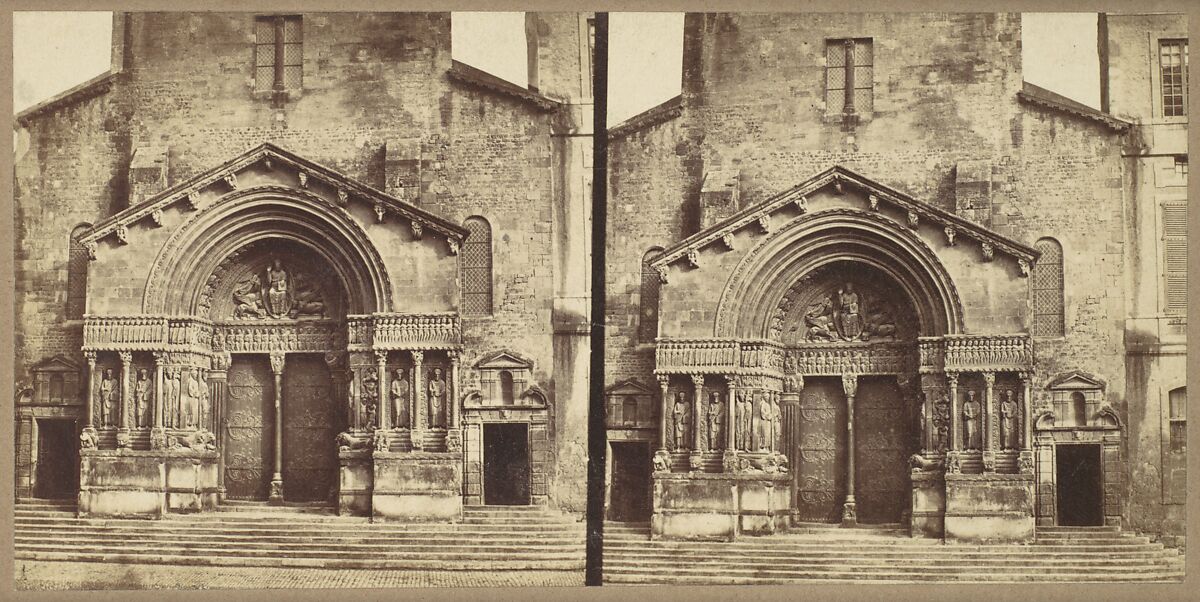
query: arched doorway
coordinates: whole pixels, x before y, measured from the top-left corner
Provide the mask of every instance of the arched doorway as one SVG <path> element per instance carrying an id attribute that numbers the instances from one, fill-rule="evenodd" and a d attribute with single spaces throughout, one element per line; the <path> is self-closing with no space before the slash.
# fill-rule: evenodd
<path id="1" fill-rule="evenodd" d="M 828 364 L 832 373 L 839 358 L 854 355 L 869 357 L 912 355 L 916 350 L 918 320 L 910 302 L 890 277 L 868 264 L 846 261 L 828 263 L 804 274 L 782 295 L 767 331 L 784 346 L 788 367 L 808 366 L 807 374 L 796 380 L 797 386 L 783 394 L 782 409 L 791 419 L 783 426 L 782 449 L 794 470 L 795 506 L 799 521 L 836 522 L 843 519 L 848 494 L 855 498 L 858 523 L 897 523 L 903 520 L 908 498 L 907 457 L 919 447 L 919 423 L 914 418 L 914 405 L 899 383 L 907 378 L 904 365 L 863 365 L 863 374 L 821 374 L 820 364 Z"/>

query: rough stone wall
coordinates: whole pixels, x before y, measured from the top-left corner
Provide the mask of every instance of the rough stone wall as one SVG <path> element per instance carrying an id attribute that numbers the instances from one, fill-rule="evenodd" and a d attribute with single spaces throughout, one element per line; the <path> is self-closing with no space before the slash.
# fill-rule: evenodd
<path id="1" fill-rule="evenodd" d="M 174 185 L 268 141 L 376 187 L 398 192 L 386 171 L 389 159 L 404 159 L 410 186 L 400 191 L 406 199 L 459 224 L 472 214 L 486 218 L 492 227 L 494 316 L 464 319 L 463 386 L 472 386 L 474 362 L 487 353 L 507 349 L 534 360 L 533 382 L 553 393 L 551 312 L 556 265 L 552 250 L 551 115 L 520 99 L 451 81 L 450 13 L 332 13 L 303 15 L 303 89 L 277 107 L 268 94 L 253 91 L 254 15 L 250 13 L 134 13 L 121 18 L 124 72 L 119 86 L 104 96 L 34 118 L 28 127 L 29 150 L 17 163 L 18 285 L 18 379 L 38 360 L 62 351 L 82 364 L 80 328 L 62 327 L 68 233 L 81 222 L 95 223 L 127 206 L 126 171 L 137 147 L 169 147 L 168 185 Z M 145 285 L 132 275 L 111 273 L 125 283 L 122 306 L 135 306 L 134 290 Z M 88 287 L 100 292 L 116 284 L 98 268 Z M 406 288 L 396 299 L 403 312 L 419 295 Z M 391 274 L 394 286 L 411 286 L 403 274 Z"/>

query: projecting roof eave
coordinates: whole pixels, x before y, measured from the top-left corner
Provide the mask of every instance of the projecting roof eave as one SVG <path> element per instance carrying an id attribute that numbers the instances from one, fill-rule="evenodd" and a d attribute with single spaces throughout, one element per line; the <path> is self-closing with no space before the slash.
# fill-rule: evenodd
<path id="1" fill-rule="evenodd" d="M 656 268 L 662 268 L 687 256 L 688 252 L 696 250 L 721 240 L 724 235 L 756 223 L 762 216 L 771 214 L 793 203 L 802 202 L 803 198 L 827 186 L 838 184 L 858 187 L 869 197 L 875 197 L 880 204 L 888 204 L 916 214 L 918 218 L 952 228 L 966 237 L 991 244 L 995 250 L 1029 263 L 1035 262 L 1040 253 L 1034 249 L 975 223 L 914 198 L 907 194 L 873 181 L 838 164 L 801 183 L 758 204 L 739 211 L 727 218 L 667 248 L 651 265 Z"/>

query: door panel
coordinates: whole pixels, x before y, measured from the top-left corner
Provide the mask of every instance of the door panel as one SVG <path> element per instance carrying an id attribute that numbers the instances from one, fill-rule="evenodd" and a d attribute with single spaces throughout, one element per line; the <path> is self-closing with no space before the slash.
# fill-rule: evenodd
<path id="1" fill-rule="evenodd" d="M 228 400 L 226 405 L 225 465 L 225 485 L 227 498 L 246 500 L 264 500 L 268 498 L 273 456 L 273 377 L 266 356 L 235 355 L 228 371 Z"/>
<path id="2" fill-rule="evenodd" d="M 649 444 L 638 442 L 612 443 L 613 458 L 612 463 L 612 482 L 610 519 L 620 521 L 649 521 L 651 512 L 650 491 L 652 482 L 651 453 Z"/>
<path id="3" fill-rule="evenodd" d="M 798 414 L 799 434 L 793 440 L 798 442 L 795 471 L 798 516 L 801 521 L 834 522 L 840 520 L 845 491 L 846 455 L 846 408 L 840 380 L 828 377 L 810 377 L 800 396 Z"/>
<path id="4" fill-rule="evenodd" d="M 1103 504 L 1101 458 L 1101 446 L 1094 444 L 1074 444 L 1072 445 L 1057 445 L 1056 450 L 1056 467 L 1058 524 L 1072 526 L 1103 526 Z"/>
<path id="5" fill-rule="evenodd" d="M 856 498 L 858 521 L 864 523 L 899 523 L 911 495 L 908 478 L 909 470 L 907 466 L 910 432 L 903 398 L 893 377 L 860 377 L 855 403 L 855 445 Z"/>
<path id="6" fill-rule="evenodd" d="M 328 499 L 333 488 L 337 474 L 335 410 L 331 397 L 331 388 L 328 368 L 322 357 L 313 355 L 289 355 L 284 371 L 283 424 L 283 466 L 284 498 L 289 501 L 319 501 Z"/>
<path id="7" fill-rule="evenodd" d="M 530 465 L 528 449 L 528 425 L 521 423 L 484 424 L 484 492 L 485 504 L 516 505 L 526 505 L 530 503 L 529 483 Z"/>
<path id="8" fill-rule="evenodd" d="M 68 498 L 78 493 L 79 472 L 78 453 L 78 442 L 76 434 L 76 426 L 74 420 L 50 419 L 38 419 L 37 479 L 34 495 L 41 498 Z"/>

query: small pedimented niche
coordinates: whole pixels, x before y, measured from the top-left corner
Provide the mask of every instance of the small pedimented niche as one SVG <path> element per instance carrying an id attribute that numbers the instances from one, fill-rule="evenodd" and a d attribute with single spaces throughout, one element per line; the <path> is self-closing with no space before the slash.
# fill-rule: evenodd
<path id="1" fill-rule="evenodd" d="M 1047 387 L 1051 394 L 1054 411 L 1054 426 L 1059 428 L 1068 427 L 1107 426 L 1114 427 L 1119 426 L 1119 421 L 1111 407 L 1103 403 L 1105 386 L 1104 381 L 1092 375 L 1077 371 L 1072 371 L 1058 376 L 1051 380 Z"/>
<path id="2" fill-rule="evenodd" d="M 515 406 L 538 405 L 544 407 L 546 403 L 546 394 L 539 388 L 529 386 L 533 364 L 528 360 L 508 351 L 501 351 L 485 357 L 474 365 L 480 377 L 479 404 L 486 406 Z"/>
<path id="3" fill-rule="evenodd" d="M 614 429 L 656 429 L 657 415 L 655 400 L 656 391 L 635 380 L 625 380 L 609 387 L 606 391 L 606 427 Z"/>
<path id="4" fill-rule="evenodd" d="M 30 369 L 33 379 L 32 396 L 28 402 L 40 405 L 63 405 L 80 403 L 81 397 L 79 388 L 80 376 L 80 366 L 60 355 L 41 361 Z"/>

